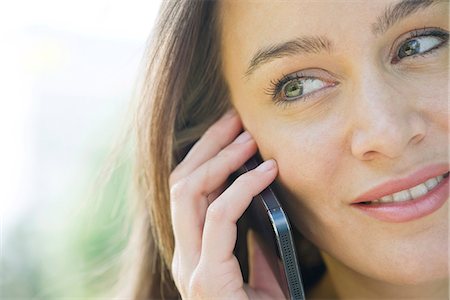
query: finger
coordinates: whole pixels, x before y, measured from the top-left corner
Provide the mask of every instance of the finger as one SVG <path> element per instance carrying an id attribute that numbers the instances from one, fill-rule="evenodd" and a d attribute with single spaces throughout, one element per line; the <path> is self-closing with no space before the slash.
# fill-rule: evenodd
<path id="1" fill-rule="evenodd" d="M 171 185 L 178 181 L 180 179 L 186 176 L 205 162 L 213 157 L 222 149 L 232 142 L 242 129 L 242 123 L 237 113 L 233 109 L 229 111 L 210 127 L 194 145 L 185 157 L 172 172 L 169 180 Z"/>
<path id="2" fill-rule="evenodd" d="M 207 196 L 212 193 L 225 183 L 230 175 L 241 167 L 250 157 L 256 153 L 257 145 L 249 133 L 246 131 L 241 134 L 230 144 L 219 152 L 217 155 L 206 162 L 194 171 L 188 176 L 190 181 L 194 183 L 195 187 L 194 191 L 197 193 L 194 197 Z"/>
<path id="3" fill-rule="evenodd" d="M 274 267 L 279 269 L 278 262 L 269 262 L 267 257 L 264 254 L 261 243 L 262 242 L 253 230 L 250 230 L 247 237 L 248 238 L 249 260 L 249 286 L 257 292 L 265 295 L 269 295 L 271 299 L 281 299 L 285 297 L 272 269 L 271 263 L 276 264 Z"/>
<path id="4" fill-rule="evenodd" d="M 217 156 L 205 163 L 191 174 L 173 186 L 171 190 L 172 222 L 174 230 L 175 242 L 191 263 L 196 263 L 201 247 L 201 237 L 207 208 L 213 199 L 209 195 L 222 189 L 230 173 L 236 170 L 256 152 L 256 143 L 250 138 L 239 144 L 241 135 L 234 142 L 224 149 Z"/>
<path id="5" fill-rule="evenodd" d="M 224 192 L 227 186 L 225 185 L 227 184 L 224 184 L 222 185 L 211 193 L 209 193 L 207 197 L 208 205 L 208 206 L 219 196 Z"/>
<path id="6" fill-rule="evenodd" d="M 202 240 L 202 245 L 200 261 L 211 265 L 220 264 L 233 258 L 233 251 L 237 236 L 237 231 L 236 222 L 251 202 L 252 198 L 263 190 L 275 179 L 277 172 L 276 164 L 274 160 L 268 160 L 256 168 L 238 177 L 232 185 L 208 207 L 205 222 Z"/>

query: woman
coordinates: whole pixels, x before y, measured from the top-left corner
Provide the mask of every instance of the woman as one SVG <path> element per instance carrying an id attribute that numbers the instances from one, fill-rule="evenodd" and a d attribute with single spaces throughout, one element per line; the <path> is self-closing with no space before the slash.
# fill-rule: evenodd
<path id="1" fill-rule="evenodd" d="M 296 230 L 299 256 L 314 257 L 314 251 L 319 251 L 321 260 L 302 261 L 308 273 L 304 278 L 320 277 L 307 284 L 306 298 L 448 299 L 448 29 L 448 1 L 433 0 L 337 1 L 169 1 L 165 2 L 151 46 L 142 100 L 138 109 L 138 149 L 137 176 L 140 199 L 131 247 L 137 249 L 123 278 L 133 299 L 162 298 L 283 298 L 275 279 L 267 275 L 267 262 L 250 234 L 249 279 L 246 283 L 233 250 L 236 240 L 236 223 L 254 196 L 275 180 L 281 187 L 281 199 Z M 226 179 L 258 150 L 265 162 L 257 169 L 244 174 L 228 187 Z M 315 268 L 325 263 L 326 272 L 309 272 Z M 305 240 L 312 242 L 313 249 L 304 250 Z"/>

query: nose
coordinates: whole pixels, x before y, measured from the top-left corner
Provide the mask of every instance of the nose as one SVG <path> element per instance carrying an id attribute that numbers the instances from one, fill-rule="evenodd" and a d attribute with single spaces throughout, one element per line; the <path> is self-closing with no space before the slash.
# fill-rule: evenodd
<path id="1" fill-rule="evenodd" d="M 388 81 L 387 75 L 380 73 L 375 73 L 372 68 L 371 72 L 366 72 L 359 78 L 361 78 L 353 87 L 352 96 L 351 121 L 352 119 L 351 148 L 352 154 L 360 160 L 371 160 L 381 157 L 387 157 L 393 159 L 400 156 L 405 152 L 407 148 L 418 143 L 425 138 L 427 127 L 427 123 L 421 115 L 417 100 L 413 95 L 401 86 L 396 86 L 393 82 L 400 82 L 400 79 Z"/>

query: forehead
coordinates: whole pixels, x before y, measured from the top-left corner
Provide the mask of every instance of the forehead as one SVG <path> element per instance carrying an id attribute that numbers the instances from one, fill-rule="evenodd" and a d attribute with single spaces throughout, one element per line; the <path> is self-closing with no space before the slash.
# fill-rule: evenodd
<path id="1" fill-rule="evenodd" d="M 255 31 L 271 33 L 273 29 L 279 29 L 283 27 L 287 31 L 293 28 L 297 30 L 308 32 L 312 29 L 325 29 L 330 30 L 329 25 L 335 25 L 335 21 L 350 23 L 356 20 L 366 20 L 368 21 L 374 17 L 374 9 L 380 10 L 380 9 L 398 1 L 390 0 L 308 0 L 222 0 L 220 10 L 223 20 L 223 26 L 225 33 L 241 35 L 249 38 L 248 34 Z M 283 35 L 283 31 L 279 31 L 278 34 L 282 39 Z M 304 28 L 297 25 L 308 25 Z M 260 38 L 265 38 L 263 34 Z"/>
<path id="2" fill-rule="evenodd" d="M 221 33 L 222 53 L 225 69 L 232 67 L 236 70 L 244 74 L 250 60 L 257 51 L 270 45 L 278 44 L 298 37 L 311 36 L 326 36 L 332 41 L 334 50 L 344 52 L 348 49 L 351 42 L 357 40 L 359 45 L 375 41 L 376 37 L 373 33 L 373 25 L 385 14 L 385 9 L 401 1 L 398 0 L 294 0 L 222 0 L 219 8 Z M 435 2 L 431 0 L 417 0 L 422 3 Z"/>

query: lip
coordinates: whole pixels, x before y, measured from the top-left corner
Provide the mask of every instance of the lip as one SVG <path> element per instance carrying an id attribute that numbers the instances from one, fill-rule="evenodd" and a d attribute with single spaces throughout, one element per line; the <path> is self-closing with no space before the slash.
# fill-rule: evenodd
<path id="1" fill-rule="evenodd" d="M 409 188 L 413 187 L 429 179 L 443 174 L 448 172 L 448 165 L 440 164 L 426 167 L 415 172 L 409 176 L 398 180 L 390 181 L 371 189 L 352 202 L 351 206 L 370 216 L 382 221 L 398 223 L 405 222 L 418 219 L 434 212 L 444 205 L 448 199 L 449 195 L 449 177 L 444 178 L 441 182 L 426 194 L 416 199 L 401 202 L 397 202 L 366 204 L 360 203 L 380 198 L 382 196 L 390 194 Z M 381 190 L 376 190 L 378 188 Z"/>
<path id="2" fill-rule="evenodd" d="M 355 203 L 371 201 L 375 200 L 387 195 L 393 194 L 402 190 L 409 189 L 422 183 L 431 178 L 433 178 L 443 174 L 449 171 L 449 164 L 433 164 L 435 165 L 430 165 L 418 170 L 406 177 L 388 181 L 378 185 L 372 188 L 355 199 L 350 203 Z"/>

